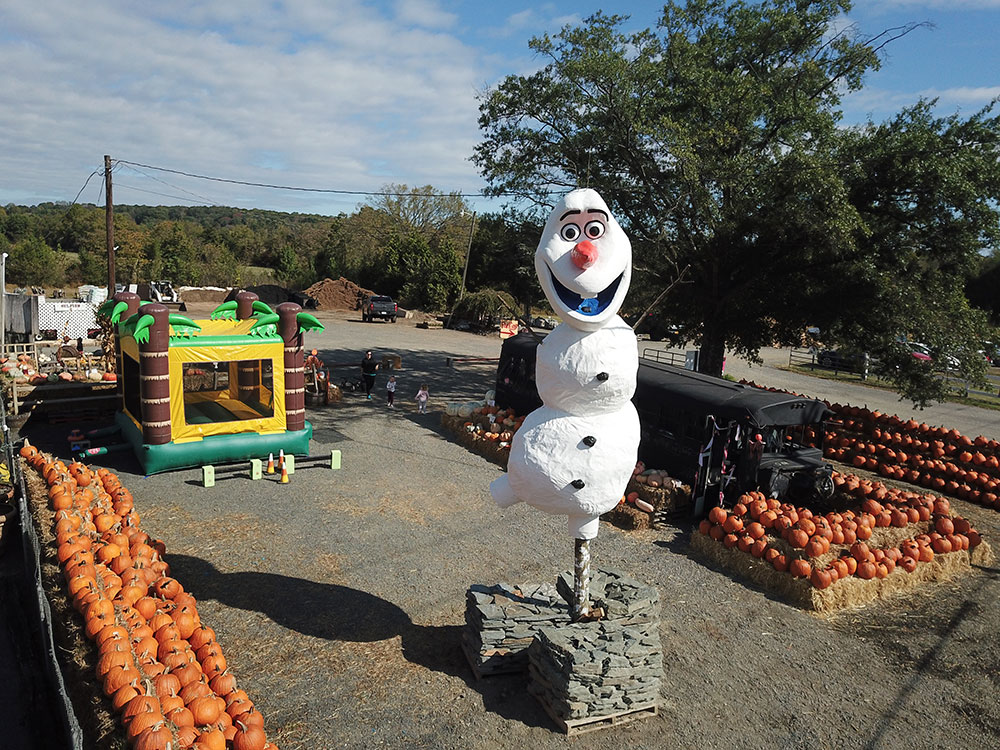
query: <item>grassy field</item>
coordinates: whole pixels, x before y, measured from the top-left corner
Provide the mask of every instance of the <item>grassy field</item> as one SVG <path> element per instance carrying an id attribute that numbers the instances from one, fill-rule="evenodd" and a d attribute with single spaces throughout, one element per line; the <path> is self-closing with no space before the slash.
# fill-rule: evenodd
<path id="1" fill-rule="evenodd" d="M 787 367 L 779 368 L 792 372 L 822 379 L 853 383 L 883 390 L 890 391 L 894 390 L 891 384 L 877 377 L 870 377 L 864 380 L 859 373 L 828 369 L 806 364 L 793 364 Z M 974 392 L 964 395 L 958 390 L 962 381 L 954 381 L 955 390 L 946 400 L 951 403 L 960 404 L 995 410 L 1000 410 L 1000 396 Z"/>

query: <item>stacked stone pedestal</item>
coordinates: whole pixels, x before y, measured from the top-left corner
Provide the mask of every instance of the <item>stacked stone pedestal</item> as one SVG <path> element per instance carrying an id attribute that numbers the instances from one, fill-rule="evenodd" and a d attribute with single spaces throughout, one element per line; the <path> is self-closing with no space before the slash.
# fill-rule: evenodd
<path id="1" fill-rule="evenodd" d="M 474 585 L 467 592 L 466 627 L 463 633 L 462 646 L 477 677 L 527 671 L 527 649 L 540 627 L 568 625 L 570 621 L 569 607 L 552 584 L 528 584 L 520 586 L 499 584 L 492 586 Z"/>
<path id="2" fill-rule="evenodd" d="M 599 621 L 570 623 L 568 602 L 572 600 L 573 580 L 571 572 L 561 575 L 556 586 L 544 585 L 535 587 L 473 586 L 467 594 L 466 629 L 462 643 L 477 676 L 528 669 L 530 691 L 565 732 L 574 734 L 656 714 L 663 671 L 659 623 L 658 590 L 615 571 L 603 569 L 593 571 L 590 590 L 592 605 L 604 607 L 606 617 Z"/>

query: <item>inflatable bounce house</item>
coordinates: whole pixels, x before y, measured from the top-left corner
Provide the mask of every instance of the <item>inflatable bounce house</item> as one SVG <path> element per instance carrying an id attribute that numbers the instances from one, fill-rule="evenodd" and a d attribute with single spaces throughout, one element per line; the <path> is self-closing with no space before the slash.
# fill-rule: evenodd
<path id="1" fill-rule="evenodd" d="M 305 418 L 303 333 L 324 327 L 296 303 L 282 303 L 273 310 L 253 293 L 244 291 L 214 310 L 210 319 L 196 321 L 172 312 L 163 304 L 142 302 L 135 293 L 119 292 L 99 310 L 115 324 L 119 405 L 115 421 L 146 473 L 260 457 L 283 450 L 287 454 L 308 455 L 312 426 Z"/>

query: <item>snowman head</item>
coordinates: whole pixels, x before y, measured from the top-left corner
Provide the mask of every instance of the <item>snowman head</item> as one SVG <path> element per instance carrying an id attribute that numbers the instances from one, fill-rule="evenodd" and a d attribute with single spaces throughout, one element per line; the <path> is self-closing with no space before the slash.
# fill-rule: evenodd
<path id="1" fill-rule="evenodd" d="M 610 212 L 605 202 L 594 189 L 577 189 L 564 197 L 556 206 L 547 221 L 535 255 L 535 268 L 542 288 L 551 306 L 563 321 L 574 328 L 585 331 L 597 330 L 617 315 L 629 286 L 631 274 L 631 246 L 629 240 Z"/>

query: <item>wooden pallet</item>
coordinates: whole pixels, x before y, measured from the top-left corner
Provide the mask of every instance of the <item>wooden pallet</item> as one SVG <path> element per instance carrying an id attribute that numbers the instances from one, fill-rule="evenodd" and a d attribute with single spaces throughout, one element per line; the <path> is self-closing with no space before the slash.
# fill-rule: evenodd
<path id="1" fill-rule="evenodd" d="M 574 719 L 565 719 L 559 716 L 547 702 L 538 693 L 533 693 L 546 712 L 566 735 L 573 736 L 612 727 L 619 726 L 637 720 L 658 715 L 658 708 L 656 703 L 643 704 L 629 710 L 600 716 L 593 716 Z"/>
<path id="2" fill-rule="evenodd" d="M 531 681 L 528 686 L 528 691 L 535 696 L 548 714 L 565 733 L 570 736 L 619 725 L 658 714 L 657 702 L 652 702 L 638 705 L 628 710 L 603 715 L 569 719 L 560 716 L 545 698 L 545 688 L 553 689 L 550 683 L 541 677 L 534 664 L 529 664 L 529 673 Z"/>

